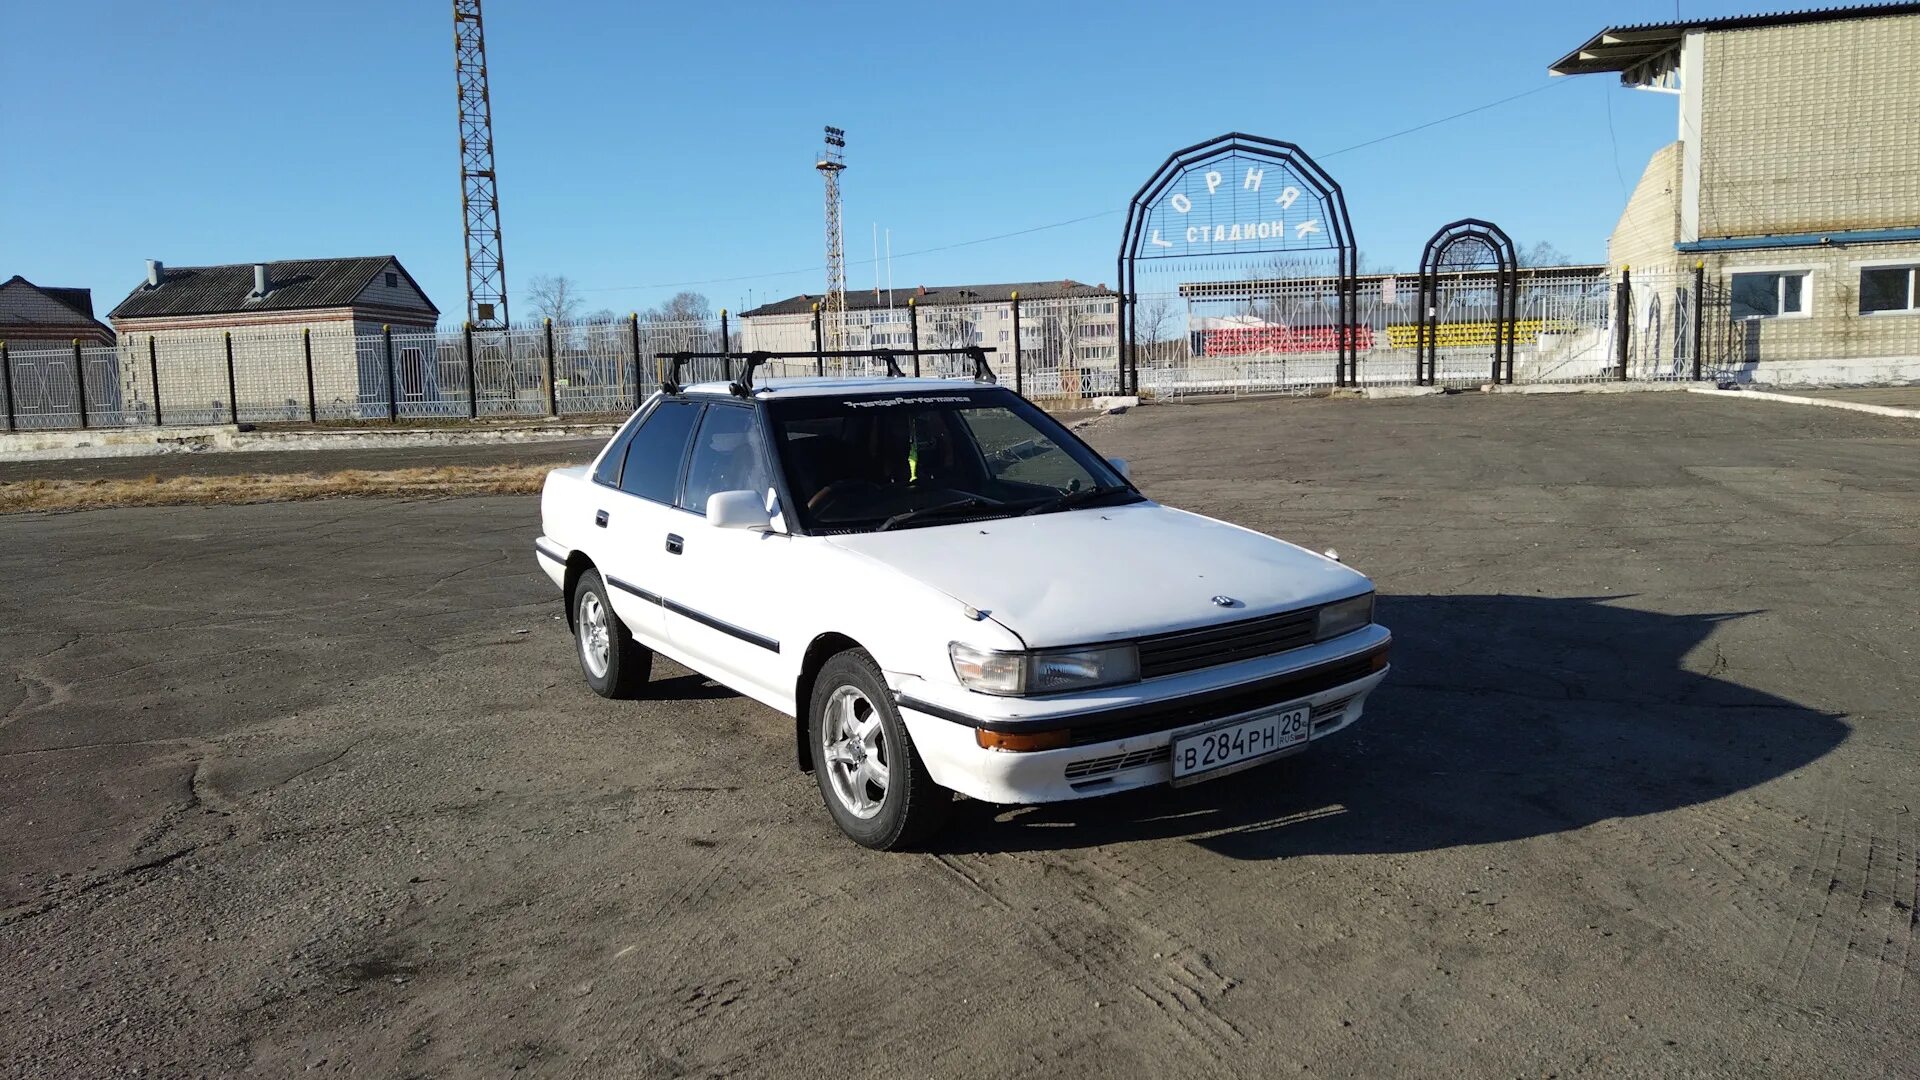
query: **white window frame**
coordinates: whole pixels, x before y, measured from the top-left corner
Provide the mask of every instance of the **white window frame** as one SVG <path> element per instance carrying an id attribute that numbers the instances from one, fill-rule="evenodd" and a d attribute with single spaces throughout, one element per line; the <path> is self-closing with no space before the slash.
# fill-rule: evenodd
<path id="1" fill-rule="evenodd" d="M 1858 310 L 1858 297 L 1856 293 L 1854 314 L 1870 318 L 1913 316 L 1920 315 L 1920 257 L 1910 257 L 1903 259 L 1889 259 L 1860 261 L 1851 264 L 1854 271 L 1854 282 L 1857 290 L 1861 273 L 1866 270 L 1905 269 L 1909 270 L 1908 285 L 1908 306 L 1902 309 L 1862 312 Z"/>
<path id="2" fill-rule="evenodd" d="M 1804 279 L 1801 293 L 1802 307 L 1799 311 L 1789 312 L 1783 310 L 1774 315 L 1745 316 L 1742 321 L 1758 319 L 1800 319 L 1812 317 L 1813 294 L 1818 268 L 1803 264 L 1792 265 L 1740 266 L 1724 268 L 1730 292 L 1732 287 L 1732 278 L 1737 275 L 1750 274 L 1803 275 Z M 1776 283 L 1776 306 L 1784 308 L 1784 281 Z"/>

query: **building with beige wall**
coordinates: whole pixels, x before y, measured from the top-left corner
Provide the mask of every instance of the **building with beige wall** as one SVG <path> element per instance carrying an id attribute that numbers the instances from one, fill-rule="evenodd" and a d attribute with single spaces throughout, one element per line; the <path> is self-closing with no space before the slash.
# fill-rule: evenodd
<path id="1" fill-rule="evenodd" d="M 1014 330 L 1012 297 L 1017 294 L 1021 305 L 1020 345 L 1026 371 L 1069 372 L 1117 369 L 1118 296 L 1110 289 L 1069 280 L 848 291 L 844 338 L 846 349 L 911 348 L 911 320 L 917 315 L 920 347 L 927 349 L 960 348 L 976 345 L 991 349 L 989 360 L 998 375 L 1011 381 Z M 740 314 L 740 347 L 747 350 L 804 351 L 814 348 L 813 310 L 823 297 L 803 294 L 753 308 Z"/>
<path id="2" fill-rule="evenodd" d="M 401 383 L 433 378 L 432 350 L 418 347 L 392 360 L 367 344 L 389 327 L 400 336 L 432 331 L 440 313 L 405 269 L 392 255 L 173 268 L 149 259 L 147 275 L 110 313 L 132 379 L 144 369 L 158 371 L 158 397 L 169 420 L 231 421 L 234 396 L 244 415 L 304 418 L 308 399 L 306 357 L 310 346 L 316 414 L 343 418 L 386 411 L 389 379 L 397 374 Z M 229 339 L 233 353 L 233 387 L 229 389 L 226 350 Z"/>
<path id="3" fill-rule="evenodd" d="M 1608 28 L 1551 66 L 1554 74 L 1618 73 L 1624 86 L 1674 95 L 1678 114 L 1677 138 L 1651 159 L 1608 242 L 1610 263 L 1630 267 L 1634 280 L 1684 282 L 1699 263 L 1711 287 L 1707 310 L 1731 322 L 1726 367 L 1758 383 L 1920 382 L 1920 95 L 1920 3 L 1896 3 Z"/>

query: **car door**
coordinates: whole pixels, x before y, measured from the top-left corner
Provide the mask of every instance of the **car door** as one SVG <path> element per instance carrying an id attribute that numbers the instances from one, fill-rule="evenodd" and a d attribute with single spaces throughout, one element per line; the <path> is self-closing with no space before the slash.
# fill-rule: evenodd
<path id="1" fill-rule="evenodd" d="M 731 684 L 765 700 L 781 701 L 792 695 L 793 669 L 806 643 L 782 640 L 783 632 L 794 623 L 793 545 L 807 541 L 779 531 L 716 528 L 705 522 L 707 497 L 720 491 L 751 490 L 768 499 L 774 486 L 757 412 L 752 406 L 716 403 L 707 408 L 690 452 L 683 489 L 673 512 L 675 549 L 667 560 L 677 564 L 667 586 L 665 619 L 670 642 L 683 653 L 702 658 Z"/>
<path id="2" fill-rule="evenodd" d="M 595 525 L 604 532 L 597 549 L 588 551 L 607 582 L 614 610 L 632 634 L 644 641 L 656 643 L 667 640 L 661 601 L 663 587 L 672 573 L 665 544 L 686 456 L 702 407 L 698 402 L 664 399 L 639 421 L 622 452 L 617 470 L 596 469 Z"/>

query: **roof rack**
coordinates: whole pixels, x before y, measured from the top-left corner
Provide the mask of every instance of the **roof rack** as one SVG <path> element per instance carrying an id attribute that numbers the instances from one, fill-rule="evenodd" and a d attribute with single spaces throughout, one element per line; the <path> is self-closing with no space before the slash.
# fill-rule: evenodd
<path id="1" fill-rule="evenodd" d="M 744 362 L 739 378 L 730 380 L 729 391 L 744 398 L 753 390 L 754 371 L 774 359 L 815 359 L 819 371 L 824 375 L 824 361 L 829 358 L 860 358 L 882 360 L 891 379 L 908 377 L 897 361 L 902 354 L 913 357 L 917 376 L 920 356 L 964 356 L 973 360 L 973 378 L 979 382 L 997 384 L 997 379 L 985 355 L 995 349 L 975 345 L 955 348 L 894 350 L 888 349 L 718 352 L 699 352 L 685 351 L 656 353 L 656 360 L 667 362 L 660 379 L 662 392 L 679 395 L 685 388 L 681 381 L 682 368 L 691 360 L 716 359 L 729 363 L 736 359 Z"/>

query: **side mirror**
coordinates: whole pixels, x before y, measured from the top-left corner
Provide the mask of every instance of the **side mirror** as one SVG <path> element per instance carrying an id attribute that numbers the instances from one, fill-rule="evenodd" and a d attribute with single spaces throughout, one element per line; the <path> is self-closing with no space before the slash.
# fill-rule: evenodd
<path id="1" fill-rule="evenodd" d="M 1126 459 L 1115 457 L 1110 457 L 1106 459 L 1109 465 L 1125 480 L 1131 480 L 1130 467 Z"/>
<path id="2" fill-rule="evenodd" d="M 716 528 L 766 530 L 771 527 L 771 518 L 765 508 L 762 494 L 747 490 L 716 492 L 708 497 L 706 508 L 706 518 L 709 525 Z"/>

